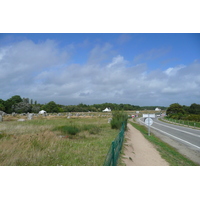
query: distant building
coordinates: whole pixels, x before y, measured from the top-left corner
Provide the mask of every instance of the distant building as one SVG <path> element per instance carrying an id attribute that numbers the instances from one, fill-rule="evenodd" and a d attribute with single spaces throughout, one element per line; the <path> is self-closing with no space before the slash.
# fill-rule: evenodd
<path id="1" fill-rule="evenodd" d="M 111 112 L 111 109 L 109 108 L 107 108 L 102 111 L 104 112 Z"/>

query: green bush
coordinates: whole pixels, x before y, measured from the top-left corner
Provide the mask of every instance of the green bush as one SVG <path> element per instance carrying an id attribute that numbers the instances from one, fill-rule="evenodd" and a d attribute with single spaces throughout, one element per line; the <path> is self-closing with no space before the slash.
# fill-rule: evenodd
<path id="1" fill-rule="evenodd" d="M 78 127 L 72 126 L 60 126 L 62 127 L 58 127 L 53 130 L 57 130 L 61 131 L 64 135 L 68 134 L 71 135 L 76 135 L 79 131 L 80 133 L 80 129 Z"/>
<path id="2" fill-rule="evenodd" d="M 95 127 L 94 127 L 90 129 L 89 128 L 89 133 L 92 134 L 98 134 L 101 130 L 101 128 L 97 126 Z"/>
<path id="3" fill-rule="evenodd" d="M 81 127 L 81 128 L 83 131 L 87 131 L 91 134 L 98 134 L 101 130 L 101 128 L 99 126 L 91 124 L 86 124 Z"/>
<path id="4" fill-rule="evenodd" d="M 124 121 L 125 125 L 125 130 L 127 127 L 127 125 L 128 115 L 122 111 L 116 111 L 112 112 L 112 119 L 110 125 L 111 123 L 111 128 L 114 129 L 121 129 L 122 124 Z"/>

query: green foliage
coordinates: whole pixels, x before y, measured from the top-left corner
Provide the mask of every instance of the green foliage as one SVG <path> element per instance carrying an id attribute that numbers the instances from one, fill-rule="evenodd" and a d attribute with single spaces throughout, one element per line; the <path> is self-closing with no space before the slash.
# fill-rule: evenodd
<path id="1" fill-rule="evenodd" d="M 16 96 L 13 96 L 9 99 L 5 101 L 5 112 L 8 113 L 12 113 L 13 111 L 12 106 L 18 103 L 22 102 L 22 98 L 18 95 L 14 95 Z"/>
<path id="2" fill-rule="evenodd" d="M 97 134 L 101 132 L 101 127 L 97 125 L 91 124 L 86 124 L 82 125 L 78 125 L 80 126 L 76 125 L 77 126 L 73 125 L 67 125 L 54 128 L 54 132 L 55 130 L 60 131 L 62 131 L 60 132 L 64 135 L 75 135 L 80 132 L 83 131 L 88 131 L 89 134 Z"/>
<path id="3" fill-rule="evenodd" d="M 29 103 L 21 102 L 13 105 L 12 106 L 12 110 L 15 112 L 20 113 L 24 113 L 31 112 L 31 105 Z"/>
<path id="4" fill-rule="evenodd" d="M 50 101 L 49 103 L 43 106 L 42 105 L 42 109 L 46 111 L 47 112 L 51 113 L 55 112 L 59 112 L 59 108 L 57 104 L 53 101 Z"/>
<path id="5" fill-rule="evenodd" d="M 176 103 L 173 104 L 172 103 L 168 109 L 167 109 L 166 113 L 167 115 L 171 115 L 176 114 L 177 115 L 181 115 L 185 114 L 185 112 L 183 108 L 180 104 Z"/>
<path id="6" fill-rule="evenodd" d="M 41 109 L 42 108 L 38 105 L 32 105 L 31 112 L 36 113 L 38 113 Z"/>
<path id="7" fill-rule="evenodd" d="M 57 127 L 53 130 L 57 130 L 62 132 L 62 134 L 67 135 L 67 134 L 72 135 L 76 135 L 79 131 L 80 133 L 80 129 L 78 127 L 74 126 L 59 126 L 61 127 Z"/>
<path id="8" fill-rule="evenodd" d="M 5 106 L 4 105 L 0 103 L 0 109 L 1 111 L 5 111 Z"/>
<path id="9" fill-rule="evenodd" d="M 200 104 L 192 103 L 194 104 L 190 104 L 192 105 L 189 107 L 189 113 L 194 114 L 200 114 Z"/>
<path id="10" fill-rule="evenodd" d="M 101 129 L 101 127 L 97 125 L 91 124 L 85 124 L 87 125 L 83 125 L 81 128 L 81 130 L 87 131 L 91 134 L 96 134 L 100 133 Z"/>
<path id="11" fill-rule="evenodd" d="M 123 122 L 125 122 L 125 128 L 126 128 L 128 117 L 128 115 L 122 111 L 113 111 L 112 114 L 112 119 L 110 123 L 111 124 L 111 128 L 114 129 L 119 129 L 119 131 L 121 127 Z"/>
<path id="12" fill-rule="evenodd" d="M 18 95 L 14 95 L 16 96 L 12 96 L 9 100 L 15 103 L 19 103 L 23 101 L 21 97 Z"/>
<path id="13" fill-rule="evenodd" d="M 198 104 L 192 103 L 190 107 L 184 105 L 182 106 L 177 103 L 173 103 L 175 104 L 171 104 L 169 108 L 168 108 L 166 113 L 168 118 L 176 120 L 186 120 L 190 121 L 199 122 L 200 120 L 200 104 Z"/>

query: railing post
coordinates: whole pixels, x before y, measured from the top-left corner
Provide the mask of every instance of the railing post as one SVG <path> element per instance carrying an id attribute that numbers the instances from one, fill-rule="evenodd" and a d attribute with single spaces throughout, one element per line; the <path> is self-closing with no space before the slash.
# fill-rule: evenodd
<path id="1" fill-rule="evenodd" d="M 114 167 L 115 165 L 116 167 L 116 162 L 115 149 L 115 142 L 113 140 L 112 145 L 112 155 L 113 163 L 112 161 Z"/>

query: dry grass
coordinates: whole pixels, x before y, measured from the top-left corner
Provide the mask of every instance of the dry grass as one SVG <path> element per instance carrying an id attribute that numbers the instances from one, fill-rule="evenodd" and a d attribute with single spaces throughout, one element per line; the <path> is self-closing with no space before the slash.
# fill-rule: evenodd
<path id="1" fill-rule="evenodd" d="M 10 120 L 10 118 L 0 124 L 0 131 L 1 135 L 0 140 L 0 165 L 5 166 L 35 166 L 64 165 L 73 166 L 77 165 L 82 166 L 86 165 L 89 166 L 103 165 L 104 160 L 111 143 L 118 133 L 116 130 L 112 130 L 107 122 L 107 117 L 103 118 L 99 117 L 75 118 L 68 119 L 65 117 L 39 117 L 29 121 L 21 122 L 16 121 L 17 118 Z M 80 127 L 86 125 L 91 125 L 100 127 L 101 131 L 97 134 L 92 134 L 85 129 L 70 139 L 62 136 L 62 132 L 57 130 L 56 127 L 64 126 L 65 125 L 72 125 Z"/>

